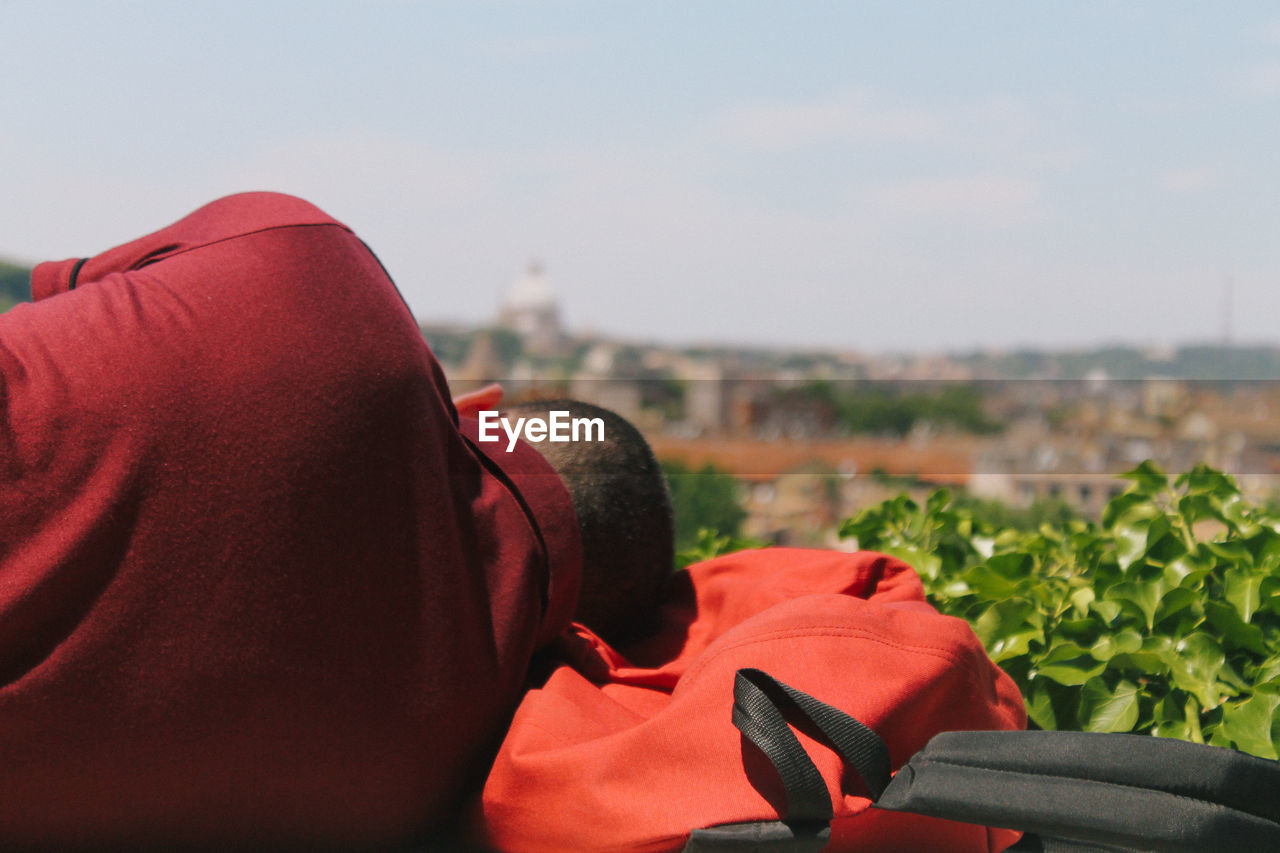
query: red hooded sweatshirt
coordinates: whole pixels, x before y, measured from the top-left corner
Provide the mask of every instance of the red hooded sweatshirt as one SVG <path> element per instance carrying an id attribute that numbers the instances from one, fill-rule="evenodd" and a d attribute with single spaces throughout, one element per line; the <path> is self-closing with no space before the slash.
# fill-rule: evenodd
<path id="1" fill-rule="evenodd" d="M 559 480 L 534 449 L 475 443 L 475 422 L 459 419 L 438 366 L 395 287 L 373 255 L 345 226 L 297 198 L 256 192 L 218 200 L 165 229 L 90 259 L 41 264 L 32 275 L 33 302 L 0 315 L 0 848 L 57 845 L 370 845 L 401 842 L 440 823 L 482 778 L 521 688 L 532 651 L 566 628 L 576 601 L 581 559 L 572 505 Z"/>

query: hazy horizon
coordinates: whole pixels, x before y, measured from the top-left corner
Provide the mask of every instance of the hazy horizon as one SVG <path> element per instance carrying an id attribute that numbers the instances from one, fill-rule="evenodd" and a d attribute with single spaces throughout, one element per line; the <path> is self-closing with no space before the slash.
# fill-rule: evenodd
<path id="1" fill-rule="evenodd" d="M 672 338 L 659 335 L 639 336 L 620 331 L 593 327 L 579 328 L 566 327 L 563 332 L 571 337 L 600 337 L 623 345 L 652 346 L 693 349 L 704 348 L 746 349 L 757 347 L 764 349 L 824 352 L 852 352 L 890 357 L 899 356 L 925 357 L 938 355 L 955 356 L 1033 352 L 1047 354 L 1064 354 L 1113 349 L 1152 351 L 1171 349 L 1202 348 L 1254 349 L 1259 348 L 1280 349 L 1280 335 L 1272 339 L 1243 340 L 1233 339 L 1228 342 L 1218 338 L 1171 340 L 1109 339 L 1079 343 L 1064 342 L 1052 345 L 1043 345 L 1032 342 L 963 345 L 941 350 L 918 349 L 883 349 L 861 350 L 843 345 L 808 344 L 801 342 L 764 343 L 732 338 Z M 451 327 L 481 329 L 495 326 L 496 315 L 471 319 L 435 316 L 424 319 L 415 312 L 416 320 L 424 327 Z M 0 261 L 30 267 L 40 262 L 3 254 Z"/>

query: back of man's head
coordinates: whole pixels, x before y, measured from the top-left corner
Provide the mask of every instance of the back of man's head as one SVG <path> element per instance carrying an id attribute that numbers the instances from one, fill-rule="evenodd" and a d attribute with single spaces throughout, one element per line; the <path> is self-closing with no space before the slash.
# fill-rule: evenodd
<path id="1" fill-rule="evenodd" d="M 609 410 L 575 400 L 559 399 L 538 401 L 506 407 L 508 415 L 549 419 L 551 412 L 567 412 L 570 418 L 596 420 L 603 424 L 603 432 L 583 430 L 577 440 L 562 442 L 541 441 L 532 444 L 557 471 L 569 492 L 578 518 L 583 548 L 583 575 L 581 592 L 575 618 L 612 643 L 621 643 L 645 633 L 659 603 L 674 563 L 674 529 L 672 509 L 664 475 L 648 443 L 630 422 Z"/>

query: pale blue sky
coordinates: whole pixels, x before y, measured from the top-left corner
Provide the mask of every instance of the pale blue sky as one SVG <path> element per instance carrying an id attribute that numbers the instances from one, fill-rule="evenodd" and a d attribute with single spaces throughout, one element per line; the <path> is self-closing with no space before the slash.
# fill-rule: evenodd
<path id="1" fill-rule="evenodd" d="M 1275 3 L 1091 2 L 414 2 L 410 0 L 167 3 L 0 0 L 0 254 L 30 260 L 92 253 L 169 222 L 215 196 L 246 189 L 275 189 L 305 196 L 354 226 L 381 255 L 421 321 L 484 321 L 531 256 L 543 260 L 570 325 L 631 337 L 907 350 L 1218 340 L 1224 330 L 1223 286 L 1233 280 L 1235 339 L 1280 343 L 1280 6 Z"/>

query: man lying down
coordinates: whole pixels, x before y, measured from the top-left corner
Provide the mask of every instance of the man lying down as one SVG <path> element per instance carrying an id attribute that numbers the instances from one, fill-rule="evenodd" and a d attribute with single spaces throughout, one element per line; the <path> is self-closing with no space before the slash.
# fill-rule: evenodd
<path id="1" fill-rule="evenodd" d="M 701 562 L 670 584 L 673 518 L 662 475 L 645 441 L 617 415 L 566 400 L 498 409 L 501 394 L 486 389 L 455 401 L 412 316 L 373 253 L 345 226 L 299 198 L 256 192 L 220 199 L 166 228 L 94 257 L 42 264 L 32 272 L 33 302 L 0 315 L 0 849 L 272 848 L 391 849 L 460 837 L 505 850 L 681 850 L 693 830 L 779 819 L 791 798 L 734 727 L 735 678 L 758 669 L 873 726 L 897 768 L 938 730 L 1024 728 L 1023 700 L 964 622 L 935 613 L 910 567 L 885 555 L 770 549 Z M 830 850 L 1001 849 L 1018 835 L 878 812 L 834 755 L 816 757 L 831 798 Z M 494 418 L 554 425 L 559 412 L 602 428 L 575 442 L 492 441 Z"/>
<path id="2" fill-rule="evenodd" d="M 0 316 L 0 847 L 383 847 L 428 837 L 475 794 L 520 695 L 531 656 L 578 619 L 613 641 L 639 633 L 672 565 L 671 512 L 660 470 L 631 425 L 611 413 L 560 402 L 554 408 L 605 419 L 605 441 L 539 445 L 481 442 L 475 405 L 460 414 L 411 314 L 378 261 L 350 229 L 301 199 L 255 192 L 217 200 L 168 227 L 94 257 L 41 264 L 32 275 L 33 301 Z"/>

